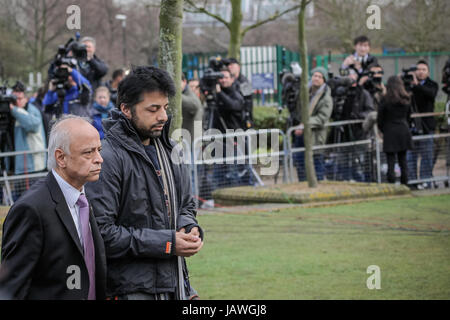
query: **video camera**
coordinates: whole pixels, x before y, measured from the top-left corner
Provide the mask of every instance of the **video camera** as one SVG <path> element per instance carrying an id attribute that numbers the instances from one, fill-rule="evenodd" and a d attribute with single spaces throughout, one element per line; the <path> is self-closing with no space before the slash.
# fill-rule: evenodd
<path id="1" fill-rule="evenodd" d="M 369 78 L 364 82 L 363 87 L 372 95 L 377 92 L 381 92 L 382 90 L 380 86 L 382 82 L 382 77 L 374 77 L 375 73 L 370 71 L 366 71 L 360 76 L 366 76 Z"/>
<path id="2" fill-rule="evenodd" d="M 343 76 L 345 77 L 330 77 L 327 83 L 331 90 L 331 95 L 333 99 L 333 110 L 331 118 L 335 121 L 346 120 L 344 117 L 344 104 L 348 98 L 353 98 L 356 94 L 356 87 L 354 86 L 355 80 L 349 77 Z"/>
<path id="3" fill-rule="evenodd" d="M 49 77 L 55 88 L 58 98 L 58 103 L 47 106 L 45 113 L 61 114 L 62 105 L 66 94 L 66 90 L 70 89 L 69 76 L 70 74 L 67 68 L 61 67 L 62 65 L 66 65 L 72 68 L 76 68 L 79 63 L 87 60 L 87 53 L 86 46 L 78 42 L 80 36 L 78 32 L 75 39 L 71 38 L 63 45 L 59 45 L 57 53 L 51 65 L 49 72 Z"/>
<path id="4" fill-rule="evenodd" d="M 0 131 L 3 132 L 8 129 L 8 127 L 11 122 L 10 107 L 10 103 L 15 104 L 17 103 L 16 98 L 15 96 L 11 94 L 7 94 L 7 83 L 5 83 L 4 86 L 0 86 Z"/>
<path id="5" fill-rule="evenodd" d="M 216 85 L 219 79 L 223 78 L 223 75 L 220 71 L 225 64 L 223 60 L 219 57 L 212 57 L 209 61 L 209 67 L 205 70 L 204 75 L 200 80 L 200 88 L 207 98 L 208 100 L 208 95 L 212 94 L 214 95 L 216 89 Z"/>
<path id="6" fill-rule="evenodd" d="M 298 62 L 293 62 L 289 65 L 291 70 L 287 69 L 283 69 L 279 75 L 282 86 L 282 105 L 278 107 L 279 114 L 285 106 L 287 107 L 290 114 L 289 125 L 290 126 L 296 125 L 302 121 L 300 116 L 299 109 L 297 106 L 299 99 L 299 91 L 301 80 L 302 70 Z"/>
<path id="7" fill-rule="evenodd" d="M 401 78 L 404 84 L 405 89 L 408 91 L 412 91 L 412 83 L 414 80 L 414 76 L 411 74 L 409 73 L 417 71 L 417 67 L 415 65 L 413 66 L 412 66 L 408 69 L 402 69 L 402 71 Z"/>

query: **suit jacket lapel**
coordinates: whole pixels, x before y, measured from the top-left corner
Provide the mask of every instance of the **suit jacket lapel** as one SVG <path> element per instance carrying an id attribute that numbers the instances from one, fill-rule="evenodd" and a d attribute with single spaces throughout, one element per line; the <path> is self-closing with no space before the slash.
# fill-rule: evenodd
<path id="1" fill-rule="evenodd" d="M 47 176 L 47 184 L 51 195 L 53 199 L 56 203 L 56 211 L 61 220 L 63 224 L 67 230 L 70 236 L 75 243 L 81 255 L 83 256 L 83 251 L 73 219 L 68 207 L 67 203 L 61 190 L 55 178 L 51 171 Z"/>

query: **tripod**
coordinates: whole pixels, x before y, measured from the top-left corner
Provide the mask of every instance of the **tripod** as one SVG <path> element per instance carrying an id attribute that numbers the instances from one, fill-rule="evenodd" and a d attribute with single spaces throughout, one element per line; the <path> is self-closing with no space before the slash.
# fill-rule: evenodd
<path id="1" fill-rule="evenodd" d="M 205 167 L 201 170 L 202 174 L 202 185 L 213 185 L 213 190 L 217 188 L 244 184 L 252 184 L 253 178 L 261 184 L 261 179 L 254 169 L 249 165 L 237 164 L 231 169 L 228 164 L 214 164 L 212 171 L 212 182 L 209 178 L 208 172 L 210 168 Z M 207 106 L 205 110 L 205 119 L 203 127 L 204 131 L 206 132 L 211 129 L 220 129 L 221 132 L 226 133 L 229 129 L 219 111 L 219 107 L 217 103 L 216 94 L 215 90 L 210 90 L 206 96 Z M 223 145 L 223 151 L 228 150 L 231 145 L 233 149 L 233 157 L 244 157 L 246 153 L 247 148 L 235 142 L 235 137 L 232 137 L 232 143 L 226 138 L 227 143 Z M 204 198 L 210 197 L 210 194 L 209 190 L 204 193 Z M 204 146 L 200 150 L 202 153 L 205 148 Z M 221 153 L 226 155 L 226 151 Z"/>

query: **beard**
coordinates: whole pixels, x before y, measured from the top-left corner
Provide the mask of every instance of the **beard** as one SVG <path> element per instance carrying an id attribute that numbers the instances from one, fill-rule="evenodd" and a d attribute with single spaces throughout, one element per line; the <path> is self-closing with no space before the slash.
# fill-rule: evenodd
<path id="1" fill-rule="evenodd" d="M 140 125 L 139 124 L 139 120 L 133 110 L 131 112 L 132 117 L 131 118 L 131 123 L 134 128 L 136 131 L 141 141 L 142 141 L 146 140 L 150 138 L 153 139 L 161 137 L 162 131 L 155 130 L 157 131 L 155 131 L 151 130 L 155 127 L 160 126 L 165 124 L 165 122 L 164 121 L 156 123 L 149 128 L 146 128 Z"/>

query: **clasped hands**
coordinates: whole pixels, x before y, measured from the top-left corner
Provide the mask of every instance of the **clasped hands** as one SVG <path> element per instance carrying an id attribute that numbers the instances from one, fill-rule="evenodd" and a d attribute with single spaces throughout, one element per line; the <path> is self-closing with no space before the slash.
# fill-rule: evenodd
<path id="1" fill-rule="evenodd" d="M 181 228 L 176 234 L 175 253 L 178 256 L 189 257 L 199 252 L 203 245 L 203 241 L 200 237 L 200 233 L 198 227 L 193 227 L 189 233 L 186 233 L 185 228 Z"/>

